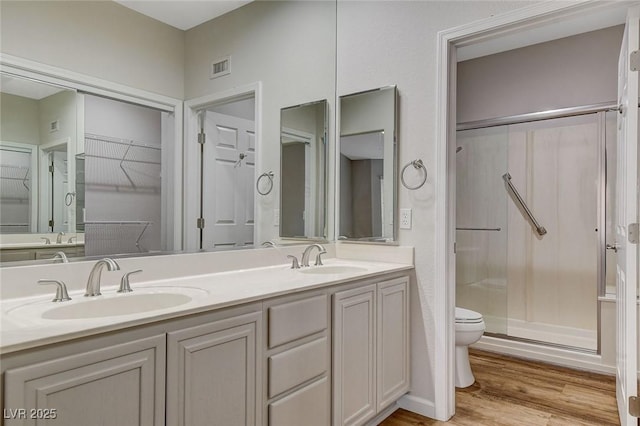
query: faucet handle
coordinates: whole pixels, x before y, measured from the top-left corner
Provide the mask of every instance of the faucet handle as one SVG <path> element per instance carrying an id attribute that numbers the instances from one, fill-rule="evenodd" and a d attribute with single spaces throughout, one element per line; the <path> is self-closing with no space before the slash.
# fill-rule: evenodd
<path id="1" fill-rule="evenodd" d="M 321 257 L 322 255 L 327 253 L 326 250 L 321 250 L 316 256 L 315 262 L 315 266 L 321 266 L 323 265 Z"/>
<path id="2" fill-rule="evenodd" d="M 121 280 L 120 286 L 117 292 L 120 293 L 132 292 L 133 291 L 130 286 L 129 277 L 130 275 L 142 272 L 142 270 L 136 270 L 124 274 Z"/>
<path id="3" fill-rule="evenodd" d="M 69 263 L 69 261 L 64 251 L 59 251 L 54 254 L 55 255 L 51 258 L 54 262 L 55 264 L 56 260 L 60 259 L 62 263 Z"/>
<path id="4" fill-rule="evenodd" d="M 69 297 L 65 283 L 62 281 L 50 279 L 41 279 L 37 281 L 39 285 L 45 284 L 55 284 L 57 287 L 55 296 L 52 302 L 59 302 L 68 301 L 72 299 Z"/>
<path id="5" fill-rule="evenodd" d="M 47 237 L 41 237 L 39 238 L 45 240 L 45 244 L 47 245 L 51 244 L 51 240 Z"/>
<path id="6" fill-rule="evenodd" d="M 293 255 L 287 255 L 287 259 L 288 258 L 292 259 L 292 264 L 290 269 L 300 269 L 300 266 L 297 257 Z"/>

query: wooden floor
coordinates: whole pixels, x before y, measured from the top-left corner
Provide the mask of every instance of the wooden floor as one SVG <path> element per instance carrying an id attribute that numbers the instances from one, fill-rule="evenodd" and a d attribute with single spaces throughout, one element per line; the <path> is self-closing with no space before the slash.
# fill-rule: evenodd
<path id="1" fill-rule="evenodd" d="M 619 425 L 615 393 L 615 381 L 614 377 L 573 370 L 541 363 L 523 360 L 490 353 L 470 350 L 471 365 L 477 382 L 469 388 L 456 390 L 456 415 L 447 422 L 436 421 L 404 410 L 398 410 L 381 424 L 387 426 L 405 426 L 410 425 L 493 426 L 535 426 L 539 425 L 560 426 L 595 425 L 601 426 Z"/>

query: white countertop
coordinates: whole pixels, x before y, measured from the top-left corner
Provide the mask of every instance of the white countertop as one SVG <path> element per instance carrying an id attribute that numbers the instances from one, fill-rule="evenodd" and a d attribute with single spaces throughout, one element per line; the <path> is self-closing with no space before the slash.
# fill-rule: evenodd
<path id="1" fill-rule="evenodd" d="M 135 276 L 131 276 L 132 293 L 116 294 L 117 287 L 102 287 L 102 298 L 125 298 L 131 295 L 150 293 L 160 293 L 180 288 L 192 297 L 191 301 L 177 306 L 145 312 L 105 317 L 74 319 L 45 319 L 41 317 L 42 312 L 62 306 L 85 303 L 93 298 L 83 298 L 84 291 L 73 291 L 69 293 L 72 301 L 56 303 L 50 302 L 55 290 L 51 286 L 51 294 L 0 300 L 0 353 L 4 354 L 39 346 L 126 328 L 255 301 L 277 296 L 328 286 L 387 273 L 414 269 L 412 264 L 349 260 L 333 258 L 325 261 L 325 266 L 355 266 L 363 269 L 335 274 L 310 274 L 290 269 L 290 265 L 280 265 L 151 281 L 136 282 Z"/>
<path id="2" fill-rule="evenodd" d="M 0 249 L 53 249 L 75 247 L 84 247 L 84 242 L 76 243 L 78 242 L 68 243 L 58 243 L 52 242 L 48 244 L 41 242 L 18 242 L 14 243 L 4 243 L 0 244 Z"/>

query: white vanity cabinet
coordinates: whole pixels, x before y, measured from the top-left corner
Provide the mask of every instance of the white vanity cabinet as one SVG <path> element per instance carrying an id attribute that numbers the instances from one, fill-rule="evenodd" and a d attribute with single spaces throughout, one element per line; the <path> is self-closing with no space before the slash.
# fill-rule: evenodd
<path id="1" fill-rule="evenodd" d="M 261 404 L 259 381 L 261 374 L 262 316 L 260 312 L 255 312 L 167 333 L 167 426 L 203 425 L 226 426 L 255 425 L 260 424 Z"/>
<path id="2" fill-rule="evenodd" d="M 330 426 L 331 395 L 330 376 L 330 312 L 329 295 L 325 290 L 267 300 L 264 304 L 264 311 L 266 327 L 265 370 L 265 408 L 268 426 Z"/>
<path id="3" fill-rule="evenodd" d="M 409 390 L 409 277 L 399 278 L 363 286 L 353 286 L 333 294 L 333 426 L 360 425 L 373 418 Z"/>
<path id="4" fill-rule="evenodd" d="M 7 426 L 44 424 L 95 426 L 199 426 L 331 426 L 363 424 L 378 415 L 407 391 L 409 384 L 409 277 L 380 280 L 372 278 L 296 292 L 174 318 L 165 318 L 147 323 L 8 353 L 1 356 L 3 379 L 0 396 L 4 404 L 4 422 Z"/>
<path id="5" fill-rule="evenodd" d="M 164 425 L 165 361 L 165 335 L 158 335 L 74 355 L 57 358 L 17 368 L 10 369 L 5 372 L 5 392 L 4 416 L 6 425 L 73 425 L 94 426 L 150 425 L 159 426 Z"/>

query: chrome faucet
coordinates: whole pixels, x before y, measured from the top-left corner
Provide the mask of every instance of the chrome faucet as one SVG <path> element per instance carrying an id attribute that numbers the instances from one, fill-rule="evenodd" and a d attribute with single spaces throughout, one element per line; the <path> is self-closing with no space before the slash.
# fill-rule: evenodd
<path id="1" fill-rule="evenodd" d="M 57 251 L 52 258 L 54 260 L 54 264 L 59 258 L 62 262 L 63 263 L 69 263 L 68 259 L 66 255 L 63 251 Z"/>
<path id="2" fill-rule="evenodd" d="M 322 245 L 315 243 L 317 244 L 312 244 L 307 247 L 304 251 L 302 255 L 301 262 L 302 267 L 309 267 L 309 260 L 310 254 L 313 248 L 317 248 L 319 252 L 317 256 L 316 255 L 316 260 L 315 265 L 322 265 L 321 255 L 326 253 L 325 249 Z"/>
<path id="3" fill-rule="evenodd" d="M 120 269 L 119 265 L 113 260 L 109 258 L 105 258 L 96 262 L 92 269 L 88 278 L 85 295 L 85 297 L 96 296 L 101 295 L 100 288 L 100 280 L 102 269 L 106 266 L 109 271 L 115 271 Z"/>
<path id="4" fill-rule="evenodd" d="M 62 237 L 66 234 L 63 232 L 59 232 L 57 235 L 56 240 L 56 244 L 61 244 L 62 242 Z"/>

